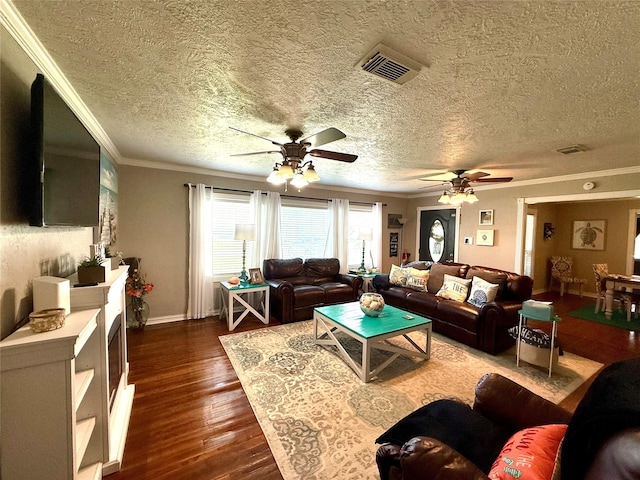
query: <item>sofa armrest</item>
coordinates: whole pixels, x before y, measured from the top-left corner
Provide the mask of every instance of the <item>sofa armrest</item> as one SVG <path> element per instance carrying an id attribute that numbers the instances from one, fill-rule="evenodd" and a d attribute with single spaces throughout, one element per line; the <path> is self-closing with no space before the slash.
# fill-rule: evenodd
<path id="1" fill-rule="evenodd" d="M 354 289 L 356 296 L 360 288 L 362 288 L 363 280 L 360 276 L 347 274 L 338 274 L 337 279 L 340 283 L 344 283 L 350 285 Z"/>
<path id="2" fill-rule="evenodd" d="M 495 423 L 509 427 L 515 431 L 534 426 L 549 424 L 569 424 L 572 414 L 568 411 L 528 390 L 524 387 L 497 373 L 491 373 L 483 376 L 478 383 L 475 390 L 475 397 L 473 409 L 477 411 Z"/>
<path id="3" fill-rule="evenodd" d="M 389 274 L 377 274 L 373 279 L 372 283 L 376 291 L 378 292 L 382 290 L 388 290 L 391 284 L 390 283 Z"/>
<path id="4" fill-rule="evenodd" d="M 270 314 L 277 318 L 280 322 L 287 323 L 293 321 L 293 297 L 294 293 L 292 283 L 284 279 L 269 279 L 265 281 L 270 285 Z"/>
<path id="5" fill-rule="evenodd" d="M 380 477 L 380 480 L 401 480 L 402 478 L 400 459 L 400 453 L 401 447 L 391 443 L 385 443 L 378 448 L 376 454 L 376 461 Z"/>
<path id="6" fill-rule="evenodd" d="M 447 445 L 435 439 L 428 437 L 416 437 L 403 444 L 400 453 L 400 461 L 403 480 L 414 480 L 444 478 L 458 480 L 488 480 L 487 476 L 466 458 Z"/>

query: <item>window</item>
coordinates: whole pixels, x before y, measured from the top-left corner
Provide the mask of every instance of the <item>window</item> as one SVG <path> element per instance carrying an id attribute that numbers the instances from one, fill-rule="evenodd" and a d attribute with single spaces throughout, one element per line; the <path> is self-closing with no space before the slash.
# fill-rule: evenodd
<path id="1" fill-rule="evenodd" d="M 374 223 L 372 216 L 373 207 L 370 205 L 356 205 L 350 204 L 348 220 L 349 229 L 348 236 L 349 240 L 348 257 L 348 266 L 358 267 L 362 261 L 362 245 L 363 241 L 359 239 L 359 234 L 361 229 L 370 229 Z M 365 241 L 365 265 L 371 266 L 372 261 L 370 256 L 371 246 L 371 241 Z"/>
<path id="2" fill-rule="evenodd" d="M 212 274 L 224 276 L 237 275 L 242 269 L 242 248 L 243 242 L 239 240 L 234 240 L 236 223 L 251 223 L 248 219 L 253 218 L 249 209 L 249 196 L 240 194 L 214 193 L 212 197 L 211 213 L 212 219 L 211 245 L 212 251 Z M 248 241 L 246 245 L 247 251 L 247 257 L 251 258 L 255 242 Z"/>
<path id="3" fill-rule="evenodd" d="M 324 256 L 325 247 L 327 239 L 328 225 L 328 207 L 326 202 L 305 201 L 290 199 L 283 199 L 281 210 L 281 239 L 283 258 L 320 258 Z"/>

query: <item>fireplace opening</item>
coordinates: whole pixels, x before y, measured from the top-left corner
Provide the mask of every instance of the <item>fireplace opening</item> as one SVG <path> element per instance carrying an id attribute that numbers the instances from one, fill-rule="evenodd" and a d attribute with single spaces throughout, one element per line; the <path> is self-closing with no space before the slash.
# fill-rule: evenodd
<path id="1" fill-rule="evenodd" d="M 123 372 L 122 359 L 122 339 L 121 330 L 122 326 L 121 315 L 117 315 L 115 318 L 108 334 L 108 364 L 109 396 L 109 411 L 112 408 L 120 381 Z"/>

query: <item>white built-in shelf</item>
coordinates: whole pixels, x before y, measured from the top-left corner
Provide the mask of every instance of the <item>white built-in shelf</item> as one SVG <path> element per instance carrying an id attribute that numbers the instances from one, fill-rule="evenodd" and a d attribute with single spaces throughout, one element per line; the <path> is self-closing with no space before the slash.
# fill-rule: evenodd
<path id="1" fill-rule="evenodd" d="M 96 424 L 96 417 L 90 417 L 83 420 L 76 422 L 76 454 L 78 459 L 82 459 L 86 451 L 93 432 Z"/>
<path id="2" fill-rule="evenodd" d="M 77 476 L 77 480 L 98 480 L 102 478 L 102 463 L 99 462 L 90 466 L 80 469 Z"/>
<path id="3" fill-rule="evenodd" d="M 89 388 L 94 377 L 95 371 L 94 369 L 87 369 L 89 370 L 80 371 L 75 373 L 75 395 L 76 403 L 75 407 L 77 411 L 83 399 Z"/>

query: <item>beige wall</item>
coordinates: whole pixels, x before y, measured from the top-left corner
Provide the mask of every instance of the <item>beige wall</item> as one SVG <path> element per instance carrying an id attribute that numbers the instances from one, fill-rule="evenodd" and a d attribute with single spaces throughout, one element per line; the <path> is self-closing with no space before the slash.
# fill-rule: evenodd
<path id="1" fill-rule="evenodd" d="M 28 226 L 28 210 L 25 206 L 25 199 L 30 194 L 26 185 L 25 166 L 32 160 L 29 156 L 30 88 L 37 72 L 35 66 L 4 28 L 0 27 L 0 86 L 1 100 L 0 123 L 0 279 L 1 303 L 0 312 L 0 338 L 6 337 L 18 322 L 32 312 L 32 297 L 31 282 L 34 277 L 45 275 L 65 276 L 73 272 L 78 262 L 89 253 L 89 245 L 93 240 L 92 228 L 41 228 Z"/>
<path id="2" fill-rule="evenodd" d="M 184 315 L 187 309 L 188 265 L 188 234 L 189 228 L 188 191 L 184 183 L 201 183 L 224 188 L 267 191 L 274 189 L 269 183 L 218 177 L 211 175 L 145 168 L 124 165 L 119 168 L 119 247 L 126 256 L 135 256 L 143 258 L 142 265 L 148 281 L 154 283 L 154 289 L 146 298 L 150 306 L 150 317 L 156 320 L 177 318 Z M 387 239 L 383 249 L 383 271 L 390 268 L 391 260 L 388 256 L 388 231 L 386 221 L 387 213 L 405 214 L 406 199 L 382 195 L 328 190 L 317 187 L 313 188 L 307 187 L 300 193 L 290 190 L 287 195 L 321 198 L 346 198 L 351 201 L 382 202 L 386 204 L 384 208 L 383 238 Z M 276 191 L 285 194 L 280 186 Z"/>

